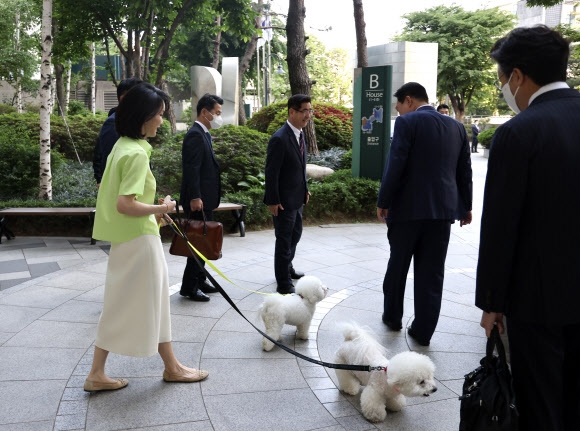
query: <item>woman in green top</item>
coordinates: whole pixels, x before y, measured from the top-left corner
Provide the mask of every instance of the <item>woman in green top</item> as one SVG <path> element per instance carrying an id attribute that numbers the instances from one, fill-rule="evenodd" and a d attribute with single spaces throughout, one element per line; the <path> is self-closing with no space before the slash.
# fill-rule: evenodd
<path id="1" fill-rule="evenodd" d="M 92 367 L 84 385 L 86 391 L 116 390 L 127 386 L 128 379 L 111 379 L 105 373 L 105 364 L 109 352 L 138 357 L 151 356 L 158 352 L 165 365 L 163 380 L 170 382 L 195 382 L 207 378 L 208 372 L 187 367 L 181 364 L 175 356 L 172 348 L 169 303 L 169 289 L 168 272 L 158 228 L 164 214 L 175 211 L 175 203 L 169 195 L 154 206 L 156 183 L 149 166 L 151 147 L 145 139 L 154 137 L 163 120 L 162 116 L 169 103 L 169 96 L 147 82 L 134 87 L 125 94 L 116 112 L 116 128 L 120 137 L 108 158 L 98 195 L 93 237 L 100 240 L 111 241 L 111 247 L 107 268 L 103 311 L 99 321 Z"/>

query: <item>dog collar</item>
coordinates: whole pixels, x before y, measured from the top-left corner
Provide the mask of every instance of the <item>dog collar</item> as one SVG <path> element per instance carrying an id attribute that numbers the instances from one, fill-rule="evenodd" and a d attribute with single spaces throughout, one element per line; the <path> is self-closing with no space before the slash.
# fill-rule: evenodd
<path id="1" fill-rule="evenodd" d="M 378 370 L 380 371 L 384 371 L 386 375 L 387 371 L 387 367 L 385 366 L 377 366 L 375 367 L 369 367 L 370 371 Z M 400 393 L 400 390 L 395 386 L 393 386 L 393 389 L 398 393 Z"/>

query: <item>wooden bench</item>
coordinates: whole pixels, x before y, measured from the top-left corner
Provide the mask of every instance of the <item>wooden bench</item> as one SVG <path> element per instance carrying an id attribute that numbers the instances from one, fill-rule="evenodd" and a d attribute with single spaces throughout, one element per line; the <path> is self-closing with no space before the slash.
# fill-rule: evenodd
<path id="1" fill-rule="evenodd" d="M 91 231 L 94 222 L 95 208 L 93 207 L 38 207 L 36 208 L 10 208 L 0 210 L 0 245 L 3 234 L 9 240 L 15 237 L 11 230 L 7 227 L 8 217 L 37 216 L 89 216 Z M 91 237 L 91 244 L 95 244 L 97 242 Z"/>
<path id="2" fill-rule="evenodd" d="M 213 211 L 231 211 L 232 215 L 234 218 L 234 223 L 231 227 L 230 230 L 231 234 L 239 231 L 241 237 L 245 237 L 245 224 L 244 224 L 246 209 L 246 205 L 240 204 L 235 203 L 223 202 Z M 180 204 L 179 208 L 180 214 L 184 210 Z"/>
<path id="3" fill-rule="evenodd" d="M 0 210 L 0 245 L 3 234 L 9 240 L 14 238 L 15 236 L 7 225 L 8 217 L 37 216 L 73 216 L 88 215 L 90 220 L 91 232 L 94 223 L 95 207 L 64 207 L 60 208 L 54 207 L 39 208 L 11 208 Z M 246 207 L 245 205 L 233 203 L 222 203 L 213 211 L 231 211 L 235 220 L 230 231 L 235 232 L 239 231 L 241 237 L 245 237 L 245 227 L 244 222 Z M 91 244 L 96 244 L 95 240 L 91 237 Z"/>

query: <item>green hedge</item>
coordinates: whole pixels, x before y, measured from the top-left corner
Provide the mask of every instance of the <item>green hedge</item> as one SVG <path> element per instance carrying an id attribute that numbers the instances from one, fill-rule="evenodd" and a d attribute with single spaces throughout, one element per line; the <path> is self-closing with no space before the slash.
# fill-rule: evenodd
<path id="1" fill-rule="evenodd" d="M 241 189 L 238 183 L 245 180 L 249 174 L 255 176 L 264 170 L 267 147 L 269 136 L 244 126 L 227 125 L 217 129 L 211 130 L 213 147 L 220 166 L 222 183 L 222 194 L 233 193 Z M 163 145 L 154 149 L 151 158 L 152 169 L 157 182 L 158 192 L 163 195 L 169 194 L 174 195 L 178 194 L 180 190 L 182 173 L 181 148 L 185 133 L 179 133 Z"/>
<path id="2" fill-rule="evenodd" d="M 314 123 L 317 140 L 318 150 L 323 151 L 335 147 L 343 148 L 349 150 L 352 146 L 352 136 L 353 132 L 352 119 L 352 110 L 338 105 L 323 103 L 313 102 L 312 106 L 315 111 L 314 118 Z M 284 124 L 288 117 L 287 102 L 280 102 L 270 105 L 254 114 L 250 120 L 246 123 L 247 127 L 271 135 Z"/>
<path id="3" fill-rule="evenodd" d="M 494 134 L 497 129 L 497 127 L 493 127 L 493 128 L 488 129 L 479 133 L 478 138 L 478 142 L 483 148 L 488 149 L 489 149 L 490 144 Z"/>

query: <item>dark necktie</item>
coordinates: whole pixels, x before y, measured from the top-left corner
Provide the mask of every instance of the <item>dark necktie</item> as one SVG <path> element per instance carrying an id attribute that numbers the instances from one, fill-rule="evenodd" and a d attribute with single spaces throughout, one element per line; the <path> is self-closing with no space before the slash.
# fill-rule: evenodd
<path id="1" fill-rule="evenodd" d="M 208 132 L 206 132 L 206 134 L 208 141 L 210 145 L 210 149 L 211 147 L 213 151 L 212 139 L 211 134 Z"/>
<path id="2" fill-rule="evenodd" d="M 299 148 L 302 156 L 303 155 L 304 155 L 305 144 L 304 135 L 302 131 L 300 133 L 299 144 Z"/>

